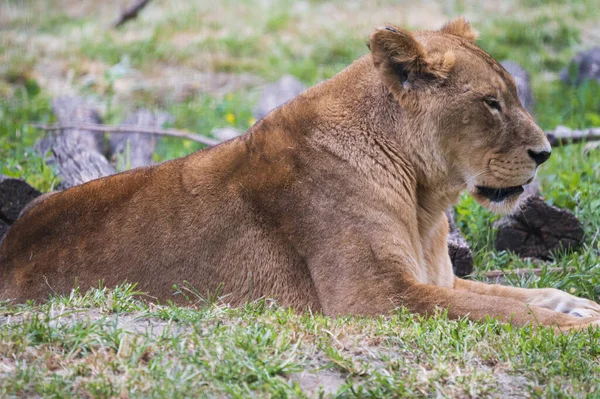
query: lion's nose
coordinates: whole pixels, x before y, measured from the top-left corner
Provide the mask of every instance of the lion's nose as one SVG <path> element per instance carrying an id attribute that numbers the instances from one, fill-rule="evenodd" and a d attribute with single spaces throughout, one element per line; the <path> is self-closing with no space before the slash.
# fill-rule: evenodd
<path id="1" fill-rule="evenodd" d="M 550 156 L 551 156 L 551 152 L 550 151 L 546 151 L 536 152 L 528 149 L 528 153 L 533 160 L 535 161 L 538 166 L 547 161 Z"/>

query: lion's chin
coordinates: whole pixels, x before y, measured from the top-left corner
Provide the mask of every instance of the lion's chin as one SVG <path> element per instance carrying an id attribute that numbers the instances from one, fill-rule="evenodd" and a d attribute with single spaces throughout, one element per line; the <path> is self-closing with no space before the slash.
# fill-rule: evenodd
<path id="1" fill-rule="evenodd" d="M 501 188 L 494 188 L 477 186 L 470 194 L 478 203 L 493 212 L 503 214 L 512 214 L 518 208 L 520 195 L 524 192 L 523 186 L 517 186 Z"/>

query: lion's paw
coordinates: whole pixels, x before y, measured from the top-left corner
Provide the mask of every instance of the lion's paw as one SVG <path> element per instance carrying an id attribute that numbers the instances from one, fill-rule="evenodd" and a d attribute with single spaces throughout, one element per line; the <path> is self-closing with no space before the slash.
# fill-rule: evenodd
<path id="1" fill-rule="evenodd" d="M 600 318 L 600 305 L 588 299 L 577 297 L 557 289 L 539 289 L 535 291 L 535 295 L 527 301 L 530 304 L 578 317 L 596 317 Z"/>

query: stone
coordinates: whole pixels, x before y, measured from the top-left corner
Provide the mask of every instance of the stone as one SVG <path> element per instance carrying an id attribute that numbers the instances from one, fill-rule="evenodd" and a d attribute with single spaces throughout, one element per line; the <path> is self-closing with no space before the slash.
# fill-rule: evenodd
<path id="1" fill-rule="evenodd" d="M 0 175 L 0 220 L 7 224 L 12 224 L 18 217 L 23 208 L 31 201 L 41 195 L 39 191 L 32 187 L 23 180 Z"/>

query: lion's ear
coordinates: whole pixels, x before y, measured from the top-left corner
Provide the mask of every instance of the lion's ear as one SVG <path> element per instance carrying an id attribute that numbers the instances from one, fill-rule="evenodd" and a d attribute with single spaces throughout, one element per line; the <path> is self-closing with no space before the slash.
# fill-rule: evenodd
<path id="1" fill-rule="evenodd" d="M 472 28 L 470 23 L 463 17 L 459 17 L 445 24 L 440 30 L 440 32 L 460 37 L 472 42 L 476 40 L 478 35 L 476 31 Z"/>
<path id="2" fill-rule="evenodd" d="M 450 52 L 443 54 L 428 55 L 423 47 L 410 32 L 391 26 L 377 29 L 372 35 L 369 43 L 374 65 L 380 72 L 385 84 L 389 87 L 398 89 L 430 83 L 443 79 L 447 76 L 454 62 L 454 54 Z"/>

